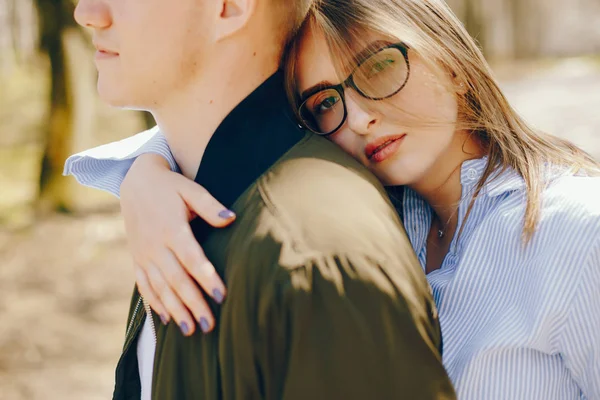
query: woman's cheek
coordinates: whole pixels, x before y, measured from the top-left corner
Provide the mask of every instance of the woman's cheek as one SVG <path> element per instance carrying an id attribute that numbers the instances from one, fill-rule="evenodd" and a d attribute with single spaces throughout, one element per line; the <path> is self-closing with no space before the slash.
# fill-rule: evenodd
<path id="1" fill-rule="evenodd" d="M 343 132 L 344 131 L 339 131 L 329 136 L 328 139 L 330 140 L 340 147 L 346 152 L 352 154 L 352 148 L 351 143 L 352 141 L 348 134 Z"/>
<path id="2" fill-rule="evenodd" d="M 363 155 L 364 153 L 364 149 L 361 144 L 359 140 L 356 139 L 356 135 L 348 132 L 339 131 L 329 136 L 328 138 L 337 145 L 345 152 L 349 154 L 354 158 L 363 164 L 365 164 Z"/>

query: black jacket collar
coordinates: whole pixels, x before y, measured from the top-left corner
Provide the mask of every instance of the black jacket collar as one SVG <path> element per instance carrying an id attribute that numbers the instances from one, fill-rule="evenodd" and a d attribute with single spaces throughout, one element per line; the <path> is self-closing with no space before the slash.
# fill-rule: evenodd
<path id="1" fill-rule="evenodd" d="M 297 124 L 289 107 L 284 88 L 284 74 L 280 70 L 268 79 L 246 98 L 228 115 L 215 132 L 208 144 L 198 170 L 195 181 L 202 186 L 226 207 L 231 207 L 240 195 L 283 155 L 304 137 L 305 133 Z M 197 218 L 192 224 L 197 240 L 202 242 L 210 231 L 209 225 Z"/>
<path id="2" fill-rule="evenodd" d="M 236 200 L 250 185 L 303 137 L 304 133 L 295 121 L 285 95 L 283 73 L 278 71 L 263 83 L 237 106 L 223 121 L 213 135 L 207 146 L 196 176 L 195 181 L 206 189 L 227 207 L 231 206 Z"/>

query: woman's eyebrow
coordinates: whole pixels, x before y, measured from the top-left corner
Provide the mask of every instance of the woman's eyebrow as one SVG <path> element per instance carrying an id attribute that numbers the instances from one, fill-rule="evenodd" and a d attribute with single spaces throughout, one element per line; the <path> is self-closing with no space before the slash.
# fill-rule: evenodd
<path id="1" fill-rule="evenodd" d="M 300 97 L 303 100 L 307 97 L 325 88 L 329 87 L 334 86 L 331 82 L 324 80 L 326 81 L 321 81 L 318 83 L 310 87 L 303 91 Z"/>
<path id="2" fill-rule="evenodd" d="M 353 56 L 348 57 L 340 56 L 346 58 L 343 60 L 341 65 L 344 71 L 346 71 L 350 75 L 355 71 L 357 67 L 365 61 L 371 56 L 375 53 L 386 47 L 391 45 L 393 43 L 392 41 L 379 39 L 380 40 L 375 40 L 363 46 L 352 55 Z"/>
<path id="3" fill-rule="evenodd" d="M 376 40 L 363 47 L 360 51 L 355 54 L 352 58 L 354 65 L 353 69 L 368 58 L 374 53 L 386 46 L 389 46 L 392 42 L 385 40 Z M 308 97 L 317 92 L 325 88 L 329 87 L 334 86 L 331 82 L 324 80 L 308 88 L 301 93 L 301 100 L 304 101 Z"/>
<path id="4" fill-rule="evenodd" d="M 358 52 L 353 56 L 353 60 L 356 65 L 360 64 L 372 55 L 377 52 L 383 48 L 392 44 L 392 42 L 385 40 L 375 40 L 365 46 Z"/>

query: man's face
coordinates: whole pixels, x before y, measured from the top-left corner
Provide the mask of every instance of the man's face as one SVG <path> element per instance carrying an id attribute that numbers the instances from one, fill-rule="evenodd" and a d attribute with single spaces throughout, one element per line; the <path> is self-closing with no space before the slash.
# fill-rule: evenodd
<path id="1" fill-rule="evenodd" d="M 98 90 L 102 99 L 114 106 L 150 110 L 160 107 L 162 99 L 168 98 L 169 94 L 184 87 L 201 73 L 210 45 L 215 19 L 217 2 L 200 0 L 79 0 L 75 13 L 75 19 L 81 25 L 92 29 L 94 45 L 98 51 L 95 60 L 99 75 L 98 80 Z"/>

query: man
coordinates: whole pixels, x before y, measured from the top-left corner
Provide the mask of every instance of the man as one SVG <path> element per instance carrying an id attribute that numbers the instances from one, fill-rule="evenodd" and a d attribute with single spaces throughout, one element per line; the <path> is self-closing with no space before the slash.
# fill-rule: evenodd
<path id="1" fill-rule="evenodd" d="M 181 317 L 174 323 L 151 312 L 136 289 L 132 299 L 124 349 L 116 373 L 115 399 L 347 399 L 438 399 L 455 398 L 440 361 L 441 336 L 427 282 L 382 187 L 374 177 L 329 141 L 302 132 L 289 113 L 278 63 L 285 44 L 299 26 L 310 6 L 309 0 L 289 4 L 282 0 L 79 0 L 75 18 L 82 25 L 93 29 L 101 97 L 112 105 L 151 111 L 170 145 L 181 172 L 213 194 L 224 205 L 240 215 L 233 226 L 215 231 L 206 224 L 194 220 L 192 230 L 219 274 L 228 283 L 229 295 L 221 307 L 224 288 L 205 287 L 214 300 L 208 305 L 216 320 L 212 321 L 198 300 L 200 311 L 190 310 L 204 332 L 213 331 L 203 335 Z M 119 184 L 106 177 L 76 172 L 91 154 L 82 154 L 66 167 L 84 183 L 98 187 L 102 181 L 117 191 Z M 164 307 L 174 300 L 173 287 L 152 287 Z M 148 280 L 162 272 L 155 267 L 137 275 L 139 287 L 148 287 Z M 138 152 L 112 166 L 127 171 Z M 189 298 L 195 296 L 182 290 L 176 294 Z"/>

